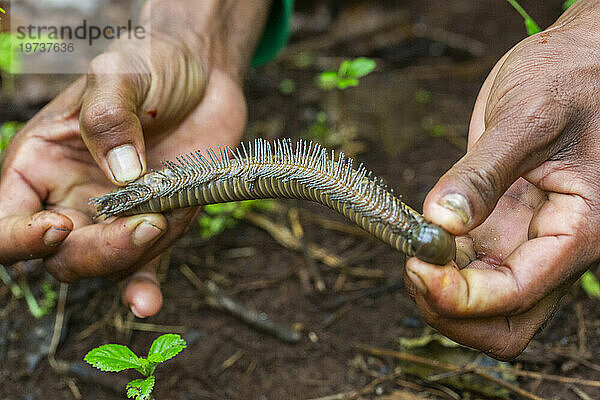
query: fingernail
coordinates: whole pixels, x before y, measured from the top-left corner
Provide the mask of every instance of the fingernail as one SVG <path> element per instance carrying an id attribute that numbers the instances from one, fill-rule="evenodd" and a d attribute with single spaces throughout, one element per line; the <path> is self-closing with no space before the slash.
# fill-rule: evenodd
<path id="1" fill-rule="evenodd" d="M 130 310 L 136 317 L 141 318 L 146 318 L 140 314 L 137 309 L 135 305 L 131 305 L 130 308 Z"/>
<path id="2" fill-rule="evenodd" d="M 139 247 L 143 247 L 150 243 L 162 234 L 162 230 L 156 226 L 146 221 L 143 221 L 139 224 L 138 224 L 133 233 L 133 241 L 135 245 Z"/>
<path id="3" fill-rule="evenodd" d="M 471 219 L 471 211 L 468 202 L 465 197 L 459 194 L 453 193 L 446 195 L 438 202 L 440 205 L 456 214 L 465 225 L 469 223 Z"/>
<path id="4" fill-rule="evenodd" d="M 50 227 L 43 236 L 43 240 L 46 246 L 56 246 L 62 242 L 66 237 L 70 231 L 69 229 L 53 227 Z"/>
<path id="5" fill-rule="evenodd" d="M 409 268 L 406 268 L 407 274 L 409 278 L 422 295 L 426 295 L 428 290 L 427 287 L 421 278 L 413 271 Z"/>
<path id="6" fill-rule="evenodd" d="M 134 146 L 127 144 L 114 148 L 108 152 L 107 159 L 110 169 L 113 175 L 118 182 L 125 183 L 135 180 L 140 176 L 142 169 L 137 152 Z"/>

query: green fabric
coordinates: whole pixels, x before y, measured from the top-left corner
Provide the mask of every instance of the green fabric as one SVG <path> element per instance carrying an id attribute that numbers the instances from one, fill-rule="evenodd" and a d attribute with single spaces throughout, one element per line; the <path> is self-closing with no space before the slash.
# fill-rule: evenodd
<path id="1" fill-rule="evenodd" d="M 289 38 L 290 30 L 290 23 L 293 10 L 293 6 L 294 0 L 273 0 L 273 2 L 263 35 L 255 51 L 252 62 L 252 66 L 259 66 L 273 59 L 281 49 L 285 47 Z"/>

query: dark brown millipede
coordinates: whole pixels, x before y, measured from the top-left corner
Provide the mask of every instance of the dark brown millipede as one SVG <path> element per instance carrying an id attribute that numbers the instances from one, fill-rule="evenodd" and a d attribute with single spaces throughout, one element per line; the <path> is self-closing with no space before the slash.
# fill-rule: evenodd
<path id="1" fill-rule="evenodd" d="M 105 195 L 89 200 L 97 209 L 98 216 L 125 216 L 153 212 L 162 212 L 185 207 L 254 199 L 275 198 L 291 198 L 311 200 L 322 204 L 338 212 L 390 246 L 410 256 L 415 256 L 426 262 L 442 265 L 452 260 L 455 255 L 455 238 L 442 228 L 425 220 L 423 216 L 404 203 L 378 179 L 373 177 L 361 163 L 355 170 L 352 160 L 340 152 L 336 158 L 335 153 L 313 142 L 301 140 L 294 144 L 288 139 L 281 139 L 271 142 L 261 139 L 257 139 L 234 150 L 228 147 L 218 148 L 216 153 L 209 148 L 206 158 L 199 151 L 177 157 L 177 162 L 163 162 L 165 169 L 148 173 L 136 181 Z"/>

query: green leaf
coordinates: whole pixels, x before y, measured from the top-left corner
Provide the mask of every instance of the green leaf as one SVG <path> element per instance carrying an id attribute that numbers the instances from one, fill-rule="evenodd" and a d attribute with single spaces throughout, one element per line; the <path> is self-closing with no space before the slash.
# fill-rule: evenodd
<path id="1" fill-rule="evenodd" d="M 328 90 L 334 89 L 336 87 L 338 80 L 338 73 L 334 71 L 324 71 L 326 72 L 322 72 L 319 76 L 319 86 L 321 89 Z"/>
<path id="2" fill-rule="evenodd" d="M 581 285 L 583 289 L 590 298 L 600 299 L 600 283 L 597 278 L 592 271 L 588 270 L 583 275 L 581 278 Z"/>
<path id="3" fill-rule="evenodd" d="M 140 359 L 126 346 L 115 344 L 106 344 L 94 349 L 87 353 L 84 360 L 93 366 L 103 371 L 110 372 L 116 372 L 132 368 L 139 368 L 141 365 Z"/>
<path id="4" fill-rule="evenodd" d="M 350 78 L 359 78 L 367 75 L 371 73 L 376 67 L 376 62 L 370 58 L 361 57 L 351 61 L 349 68 L 347 76 Z"/>
<path id="5" fill-rule="evenodd" d="M 126 387 L 127 393 L 127 398 L 134 398 L 134 396 L 136 400 L 148 400 L 152 391 L 154 387 L 155 381 L 155 376 L 151 376 L 145 379 L 137 379 L 128 383 Z"/>
<path id="6" fill-rule="evenodd" d="M 340 79 L 337 83 L 337 88 L 341 90 L 345 89 L 349 87 L 354 87 L 358 86 L 359 82 L 358 79 L 354 78 L 346 78 L 344 79 Z"/>
<path id="7" fill-rule="evenodd" d="M 163 362 L 174 357 L 187 347 L 186 341 L 176 334 L 164 334 L 157 338 L 152 344 L 148 354 L 148 359 L 153 362 Z"/>
<path id="8" fill-rule="evenodd" d="M 569 8 L 575 3 L 578 1 L 576 0 L 566 0 L 562 5 L 563 10 L 567 10 Z"/>
<path id="9" fill-rule="evenodd" d="M 351 68 L 352 61 L 350 60 L 344 60 L 340 65 L 338 72 L 338 78 L 341 79 L 350 77 L 349 72 Z"/>

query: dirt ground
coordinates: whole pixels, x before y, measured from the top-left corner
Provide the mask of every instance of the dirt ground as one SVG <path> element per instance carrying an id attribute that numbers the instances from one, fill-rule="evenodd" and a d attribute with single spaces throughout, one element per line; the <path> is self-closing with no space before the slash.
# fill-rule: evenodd
<path id="1" fill-rule="evenodd" d="M 313 243 L 341 260 L 337 268 L 282 246 L 250 217 L 208 241 L 200 239 L 197 228 L 191 230 L 172 251 L 170 265 L 163 268 L 165 307 L 158 315 L 143 321 L 135 319 L 121 305 L 117 288 L 99 279 L 70 285 L 62 341 L 55 357 L 71 362 L 71 374 L 58 374 L 46 358 L 55 315 L 37 320 L 30 315 L 23 300 L 14 300 L 6 289 L 0 291 L 0 399 L 124 399 L 124 380 L 91 371 L 78 364 L 88 350 L 103 343 L 120 342 L 143 354 L 160 332 L 182 332 L 190 347 L 157 371 L 156 399 L 339 399 L 381 377 L 385 378 L 352 398 L 423 399 L 466 399 L 489 398 L 477 392 L 395 370 L 399 362 L 392 357 L 376 356 L 357 348 L 357 344 L 399 351 L 399 338 L 418 338 L 428 330 L 401 284 L 403 256 L 384 245 L 340 224 L 344 219 L 317 204 L 281 200 L 273 210 L 258 215 L 289 230 L 289 209 L 297 210 L 307 243 Z M 247 137 L 305 137 L 320 110 L 352 127 L 346 147 L 417 209 L 436 180 L 464 153 L 470 112 L 478 89 L 495 60 L 526 35 L 521 19 L 504 1 L 435 0 L 419 1 L 390 1 L 304 2 L 298 10 L 292 44 L 277 61 L 250 72 L 246 90 L 250 114 Z M 544 331 L 538 334 L 526 352 L 510 365 L 528 371 L 574 378 L 574 384 L 521 376 L 513 384 L 544 399 L 600 399 L 600 384 L 581 384 L 584 379 L 600 382 L 600 305 L 575 287 Z M 215 282 L 236 301 L 302 333 L 301 341 L 291 345 L 251 327 L 233 316 L 206 306 L 206 300 L 181 271 L 184 264 L 203 280 Z M 321 70 L 334 68 L 343 58 L 368 55 L 379 63 L 376 71 L 340 97 L 319 90 L 313 80 Z M 561 1 L 528 1 L 521 2 L 541 26 L 547 26 L 560 14 Z M 47 276 L 38 267 L 26 276 L 35 293 Z M 326 287 L 321 293 L 305 276 L 316 268 Z M 13 119 L 24 114 L 21 104 L 4 118 Z M 282 80 L 293 81 L 293 93 L 280 89 Z M 507 398 L 524 398 L 509 390 Z"/>

